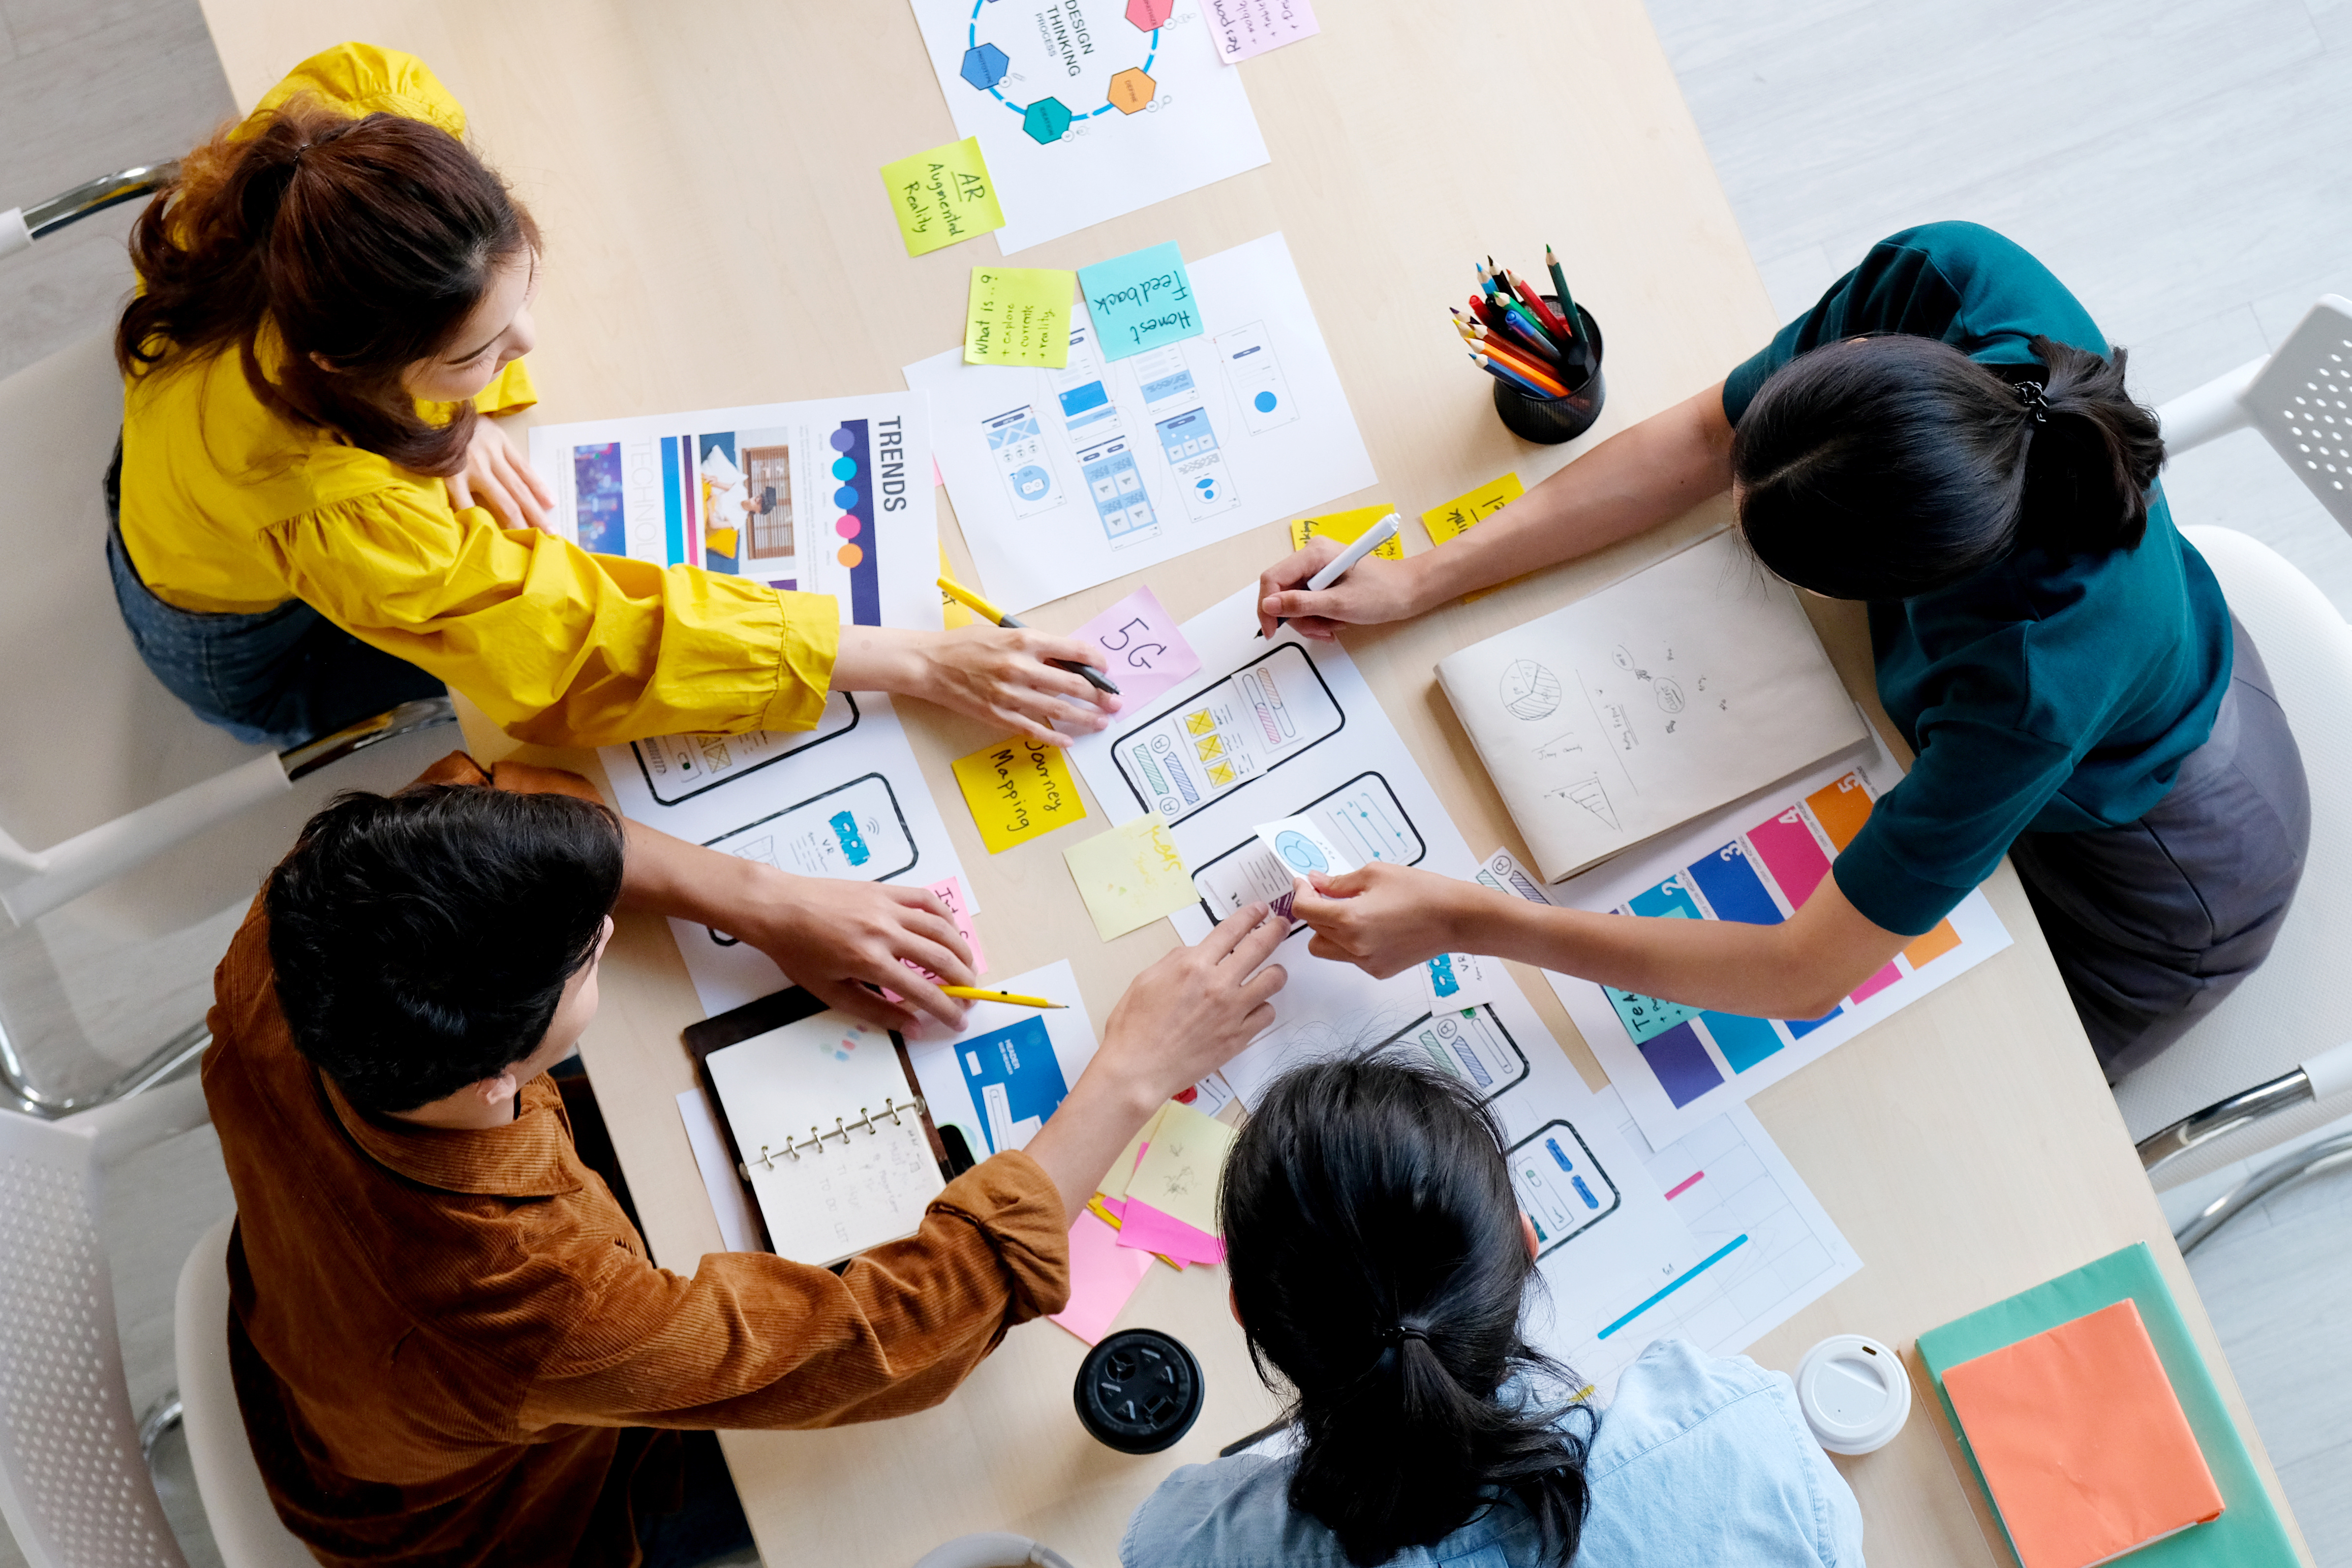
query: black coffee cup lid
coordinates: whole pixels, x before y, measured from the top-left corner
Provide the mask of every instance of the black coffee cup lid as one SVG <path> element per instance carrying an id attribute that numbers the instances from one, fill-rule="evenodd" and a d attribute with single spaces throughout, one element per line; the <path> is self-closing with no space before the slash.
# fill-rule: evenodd
<path id="1" fill-rule="evenodd" d="M 1081 1365 L 1073 1393 L 1078 1416 L 1088 1432 L 1103 1444 L 1123 1453 L 1140 1455 L 1160 1452 L 1176 1444 L 1194 1424 L 1205 1398 L 1200 1364 L 1188 1348 L 1171 1336 L 1151 1329 L 1132 1329 L 1109 1336 L 1096 1346 Z"/>

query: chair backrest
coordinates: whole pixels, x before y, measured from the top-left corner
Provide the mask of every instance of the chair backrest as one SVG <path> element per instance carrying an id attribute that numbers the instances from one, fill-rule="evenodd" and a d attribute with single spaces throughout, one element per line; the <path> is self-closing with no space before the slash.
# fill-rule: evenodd
<path id="1" fill-rule="evenodd" d="M 2321 297 L 2242 395 L 2255 426 L 2339 524 L 2352 531 L 2352 300 L 2330 294 Z"/>
<path id="2" fill-rule="evenodd" d="M 255 1459 L 231 1377 L 226 1338 L 230 1295 L 225 1260 L 236 1217 L 232 1213 L 209 1230 L 193 1249 L 180 1274 L 174 1310 L 175 1360 L 184 1436 L 211 1532 L 226 1568 L 315 1568 L 315 1559 L 278 1517 Z"/>
<path id="3" fill-rule="evenodd" d="M 0 1509 L 32 1568 L 187 1568 L 145 1467 L 124 1379 L 109 1268 L 96 1231 L 96 1149 L 92 1131 L 0 1110 Z"/>
<path id="4" fill-rule="evenodd" d="M 2313 806 L 2311 841 L 2296 898 L 2267 962 L 2174 1046 L 2116 1087 L 2116 1100 L 2135 1141 L 2232 1094 L 2281 1075 L 2352 1036 L 2352 969 L 2342 953 L 2342 933 L 2352 930 L 2352 628 L 2316 586 L 2274 552 L 2247 535 L 2217 527 L 2190 527 L 2184 533 L 2213 568 L 2231 609 L 2253 637 L 2301 752 Z M 2339 1097 L 2269 1118 L 2179 1158 L 2158 1173 L 2158 1185 L 2168 1187 L 2249 1156 L 2352 1109 Z"/>

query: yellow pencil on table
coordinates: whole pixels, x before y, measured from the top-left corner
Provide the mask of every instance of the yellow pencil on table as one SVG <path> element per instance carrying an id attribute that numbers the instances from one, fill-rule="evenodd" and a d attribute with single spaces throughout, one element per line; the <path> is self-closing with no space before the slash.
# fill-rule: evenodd
<path id="1" fill-rule="evenodd" d="M 936 579 L 938 588 L 982 616 L 1003 628 L 1023 628 L 1026 624 L 946 576 Z M 1080 675 L 1098 689 L 1115 695 L 1119 693 L 1118 688 L 1089 666 L 1065 659 L 1047 659 L 1053 666 Z"/>
<path id="2" fill-rule="evenodd" d="M 942 994 L 958 999 L 996 1002 L 1035 1008 L 1053 1009 L 1066 1009 L 1067 1005 L 1035 996 L 961 985 L 942 985 L 938 988 Z"/>

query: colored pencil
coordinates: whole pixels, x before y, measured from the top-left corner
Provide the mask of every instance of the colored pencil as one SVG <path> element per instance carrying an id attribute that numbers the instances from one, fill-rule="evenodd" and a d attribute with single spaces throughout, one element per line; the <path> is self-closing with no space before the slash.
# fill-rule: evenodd
<path id="1" fill-rule="evenodd" d="M 1549 395 L 1565 395 L 1565 388 L 1557 370 L 1522 352 L 1513 352 L 1507 345 L 1498 344 L 1490 338 L 1472 344 L 1474 352 L 1485 353 L 1523 378 L 1546 387 L 1559 386 L 1560 390 Z"/>
<path id="2" fill-rule="evenodd" d="M 1525 395 L 1547 399 L 1554 395 L 1518 374 L 1495 363 L 1486 355 L 1474 353 L 1471 357 L 1483 369 Z"/>
<path id="3" fill-rule="evenodd" d="M 1567 322 L 1553 305 L 1515 274 L 1506 274 L 1532 310 L 1536 311 L 1557 342 L 1565 350 L 1572 341 L 1574 334 Z"/>
<path id="4" fill-rule="evenodd" d="M 1566 396 L 1565 388 L 1550 376 L 1523 359 L 1498 358 L 1491 350 L 1476 351 L 1476 357 L 1483 363 L 1491 363 L 1529 387 L 1536 395 L 1547 398 Z"/>
<path id="5" fill-rule="evenodd" d="M 1546 251 L 1547 265 L 1555 286 L 1560 315 L 1570 323 L 1571 332 L 1575 331 L 1577 321 L 1577 310 L 1565 279 L 1563 271 L 1552 248 L 1547 245 Z"/>
<path id="6" fill-rule="evenodd" d="M 1476 347 L 1483 351 L 1502 353 L 1514 362 L 1524 361 L 1544 374 L 1557 377 L 1565 367 L 1558 354 L 1547 348 L 1539 355 L 1513 338 L 1496 331 L 1474 330 L 1464 334 Z"/>
<path id="7" fill-rule="evenodd" d="M 1505 319 L 1506 331 L 1502 334 L 1507 343 L 1515 343 L 1523 347 L 1524 351 L 1538 357 L 1541 362 L 1552 364 L 1561 363 L 1564 357 L 1558 344 L 1542 326 L 1519 314 L 1513 314 Z"/>
<path id="8" fill-rule="evenodd" d="M 980 988 L 957 985 L 943 985 L 939 987 L 942 994 L 961 999 L 996 1002 L 1034 1008 L 1051 1009 L 1066 1008 L 1067 1005 L 1032 995 Z"/>

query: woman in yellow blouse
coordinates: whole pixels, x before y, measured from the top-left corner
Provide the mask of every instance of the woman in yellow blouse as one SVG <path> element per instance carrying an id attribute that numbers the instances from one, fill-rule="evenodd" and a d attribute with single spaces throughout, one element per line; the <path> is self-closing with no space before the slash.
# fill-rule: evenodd
<path id="1" fill-rule="evenodd" d="M 254 742 L 289 745 L 413 697 L 456 686 L 519 739 L 592 745 L 672 731 L 809 728 L 833 686 L 919 696 L 1045 740 L 1099 727 L 1115 703 L 1046 658 L 1102 662 L 1088 644 L 1033 632 L 975 626 L 947 633 L 840 625 L 835 600 L 718 574 L 588 553 L 541 529 L 551 493 L 486 418 L 535 401 L 525 366 L 541 261 L 538 230 L 499 178 L 463 146 L 464 111 L 417 59 L 350 43 L 306 60 L 240 125 L 189 156 L 179 181 L 143 214 L 131 240 L 142 285 L 117 332 L 127 392 L 110 560 L 125 619 L 151 669 L 203 716 Z"/>

